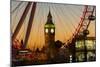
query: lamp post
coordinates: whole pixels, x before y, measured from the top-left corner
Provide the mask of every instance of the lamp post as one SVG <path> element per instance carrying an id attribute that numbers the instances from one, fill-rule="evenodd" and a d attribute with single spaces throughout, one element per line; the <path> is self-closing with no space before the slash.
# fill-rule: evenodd
<path id="1" fill-rule="evenodd" d="M 84 61 L 87 61 L 87 49 L 86 42 L 87 36 L 89 33 L 89 31 L 87 29 L 83 31 L 84 41 Z"/>

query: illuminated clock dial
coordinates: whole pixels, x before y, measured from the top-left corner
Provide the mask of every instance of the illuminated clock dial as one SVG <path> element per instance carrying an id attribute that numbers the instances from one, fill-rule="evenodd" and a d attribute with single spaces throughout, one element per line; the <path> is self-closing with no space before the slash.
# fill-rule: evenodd
<path id="1" fill-rule="evenodd" d="M 54 29 L 51 29 L 51 33 L 54 33 Z"/>
<path id="2" fill-rule="evenodd" d="M 48 33 L 48 29 L 45 29 L 45 32 Z"/>

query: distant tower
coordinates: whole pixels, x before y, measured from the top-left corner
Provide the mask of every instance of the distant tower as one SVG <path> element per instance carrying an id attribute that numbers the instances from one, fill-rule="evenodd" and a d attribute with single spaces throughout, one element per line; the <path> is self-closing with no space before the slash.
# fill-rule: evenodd
<path id="1" fill-rule="evenodd" d="M 44 27 L 45 39 L 45 43 L 47 50 L 49 53 L 50 56 L 53 52 L 53 51 L 55 44 L 54 45 L 55 39 L 55 26 L 52 20 L 52 17 L 50 11 L 49 12 L 49 13 L 47 17 L 47 21 Z"/>

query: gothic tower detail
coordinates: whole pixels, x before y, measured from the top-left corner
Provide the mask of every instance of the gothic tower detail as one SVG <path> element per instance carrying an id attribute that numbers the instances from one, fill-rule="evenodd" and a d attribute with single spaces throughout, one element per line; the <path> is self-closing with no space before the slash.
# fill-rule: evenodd
<path id="1" fill-rule="evenodd" d="M 55 41 L 55 26 L 52 20 L 52 16 L 50 10 L 47 17 L 47 21 L 44 27 L 45 39 L 45 44 L 47 49 L 49 53 L 49 55 L 52 55 L 55 44 L 54 45 Z"/>

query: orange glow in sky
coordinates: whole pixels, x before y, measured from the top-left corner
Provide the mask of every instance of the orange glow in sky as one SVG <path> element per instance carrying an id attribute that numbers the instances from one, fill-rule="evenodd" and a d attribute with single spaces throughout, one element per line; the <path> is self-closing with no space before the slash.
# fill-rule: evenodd
<path id="1" fill-rule="evenodd" d="M 53 21 L 53 22 L 55 25 L 55 41 L 58 40 L 63 41 L 61 42 L 66 42 L 72 35 L 72 34 L 77 27 L 78 24 L 80 20 L 80 18 L 82 15 L 84 8 L 84 6 L 82 5 L 74 5 L 60 4 L 44 3 L 37 3 L 37 5 L 35 13 L 34 20 L 33 22 L 31 31 L 27 46 L 27 47 L 31 49 L 41 48 L 45 45 L 44 38 L 45 40 L 44 35 L 44 26 L 47 20 L 47 16 L 50 9 L 52 15 Z M 11 15 L 12 16 L 11 19 L 11 33 L 13 34 L 14 31 L 18 23 L 19 19 L 20 19 L 23 12 L 27 4 L 27 2 L 23 2 L 20 6 L 20 7 L 15 10 L 17 11 L 12 12 Z M 28 14 L 24 22 L 24 23 L 21 28 L 19 34 L 18 32 L 17 39 L 20 41 L 22 38 L 24 41 L 26 32 L 27 27 L 28 19 L 29 21 L 30 11 L 32 10 L 29 10 Z M 91 23 L 88 29 L 89 29 L 90 34 L 87 36 L 95 36 L 95 21 L 91 22 Z M 13 11 L 20 2 L 18 2 L 12 1 L 12 6 L 11 11 Z"/>

